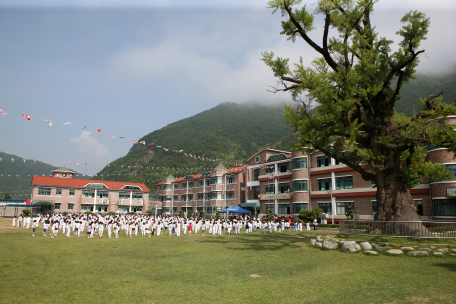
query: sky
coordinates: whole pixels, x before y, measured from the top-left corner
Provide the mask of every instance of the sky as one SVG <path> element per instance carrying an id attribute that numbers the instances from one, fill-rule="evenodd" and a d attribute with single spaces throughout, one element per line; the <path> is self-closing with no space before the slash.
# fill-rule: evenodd
<path id="1" fill-rule="evenodd" d="M 290 62 L 296 62 L 301 55 L 305 64 L 310 64 L 316 56 L 315 51 L 301 41 L 291 42 L 281 35 L 281 14 L 266 8 L 266 1 L 252 0 L 205 0 L 195 1 L 173 0 L 0 0 L 0 108 L 8 114 L 0 116 L 0 151 L 28 159 L 42 161 L 57 166 L 65 166 L 84 174 L 95 174 L 112 161 L 127 154 L 134 140 L 174 122 L 197 114 L 227 101 L 239 103 L 255 100 L 266 102 L 290 101 L 289 94 L 274 94 L 267 92 L 268 87 L 276 82 L 270 69 L 261 60 L 261 52 L 272 51 L 279 57 L 290 57 Z M 454 51 L 456 44 L 453 31 L 456 26 L 456 0 L 380 0 L 371 19 L 380 35 L 398 42 L 395 32 L 401 27 L 400 18 L 411 10 L 420 10 L 432 19 L 427 41 L 422 42 L 424 53 L 418 71 L 439 71 L 455 61 Z M 323 18 L 318 14 L 315 18 L 315 30 L 309 34 L 317 42 L 321 41 Z M 22 114 L 28 115 L 32 118 L 29 122 Z M 50 127 L 44 120 L 53 121 Z"/>

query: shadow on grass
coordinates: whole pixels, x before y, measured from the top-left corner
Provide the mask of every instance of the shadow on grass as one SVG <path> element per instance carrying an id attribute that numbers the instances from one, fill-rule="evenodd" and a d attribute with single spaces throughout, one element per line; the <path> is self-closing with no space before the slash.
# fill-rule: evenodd
<path id="1" fill-rule="evenodd" d="M 213 243 L 227 245 L 226 249 L 239 250 L 245 250 L 266 251 L 281 250 L 289 248 L 297 248 L 301 247 L 305 244 L 309 244 L 311 239 L 316 236 L 301 235 L 284 233 L 276 234 L 251 234 L 247 235 L 243 234 L 227 236 L 222 238 L 218 237 L 208 237 L 203 239 L 199 239 L 197 242 L 208 244 Z M 243 245 L 241 246 L 228 246 L 234 243 Z"/>
<path id="2" fill-rule="evenodd" d="M 431 265 L 434 266 L 445 268 L 451 271 L 456 272 L 456 262 L 452 262 L 450 263 L 438 263 Z"/>

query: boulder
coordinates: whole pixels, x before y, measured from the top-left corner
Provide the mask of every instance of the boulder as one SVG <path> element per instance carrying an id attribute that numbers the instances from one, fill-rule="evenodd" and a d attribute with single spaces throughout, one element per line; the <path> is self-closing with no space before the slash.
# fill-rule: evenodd
<path id="1" fill-rule="evenodd" d="M 314 244 L 318 247 L 322 247 L 322 243 L 321 242 L 317 242 Z"/>
<path id="2" fill-rule="evenodd" d="M 361 247 L 354 241 L 343 241 L 345 242 L 341 242 L 341 247 L 343 251 L 347 251 L 348 250 L 352 252 L 356 252 L 361 250 Z"/>
<path id="3" fill-rule="evenodd" d="M 431 253 L 432 250 L 429 248 L 419 248 L 419 250 L 423 250 L 429 252 L 427 253 Z"/>
<path id="4" fill-rule="evenodd" d="M 429 247 L 432 249 L 434 249 L 438 247 L 432 246 Z"/>
<path id="5" fill-rule="evenodd" d="M 316 242 L 316 239 L 311 239 L 311 245 L 314 246 L 315 246 Z"/>
<path id="6" fill-rule="evenodd" d="M 456 249 L 452 249 L 452 252 L 455 253 L 456 253 Z"/>
<path id="7" fill-rule="evenodd" d="M 323 243 L 323 248 L 332 249 L 337 249 L 338 245 L 336 242 L 328 241 L 330 240 L 325 240 Z"/>
<path id="8" fill-rule="evenodd" d="M 430 254 L 426 251 L 411 251 L 407 253 L 409 254 L 407 255 L 416 256 L 427 256 Z"/>
<path id="9" fill-rule="evenodd" d="M 441 253 L 448 252 L 448 249 L 446 248 L 442 248 L 435 250 L 438 252 L 443 252 Z"/>
<path id="10" fill-rule="evenodd" d="M 361 242 L 360 244 L 363 249 L 366 250 L 370 250 L 372 249 L 372 245 L 368 242 Z"/>
<path id="11" fill-rule="evenodd" d="M 366 250 L 368 251 L 365 251 L 365 253 L 373 255 L 378 255 L 378 252 L 370 250 Z"/>
<path id="12" fill-rule="evenodd" d="M 321 235 L 318 235 L 316 238 L 316 239 L 318 242 L 322 242 L 323 240 Z"/>
<path id="13" fill-rule="evenodd" d="M 406 251 L 412 251 L 415 249 L 412 247 L 401 247 L 401 250 Z"/>
<path id="14" fill-rule="evenodd" d="M 453 256 L 456 256 L 456 253 L 452 253 L 449 255 Z"/>
<path id="15" fill-rule="evenodd" d="M 441 252 L 434 252 L 433 255 L 436 256 L 443 256 L 443 253 Z"/>
<path id="16" fill-rule="evenodd" d="M 383 247 L 381 247 L 377 244 L 376 243 L 372 243 L 373 246 L 379 251 L 384 251 L 390 249 L 391 249 L 391 248 L 387 246 Z"/>
<path id="17" fill-rule="evenodd" d="M 391 249 L 387 251 L 385 251 L 389 254 L 394 255 L 398 255 L 403 254 L 403 251 L 398 249 Z"/>

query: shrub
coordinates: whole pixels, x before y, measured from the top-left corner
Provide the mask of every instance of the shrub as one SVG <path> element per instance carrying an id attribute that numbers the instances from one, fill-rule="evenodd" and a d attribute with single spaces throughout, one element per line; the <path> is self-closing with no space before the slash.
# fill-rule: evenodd
<path id="1" fill-rule="evenodd" d="M 87 214 L 92 214 L 92 211 L 88 210 L 84 213 Z"/>
<path id="2" fill-rule="evenodd" d="M 191 209 L 187 211 L 187 216 L 188 218 L 192 217 L 193 213 Z"/>
<path id="3" fill-rule="evenodd" d="M 312 222 L 315 219 L 317 219 L 317 222 L 321 222 L 321 219 L 319 218 L 319 214 L 325 213 L 322 211 L 324 210 L 318 207 L 316 207 L 312 209 L 311 218 Z"/>
<path id="4" fill-rule="evenodd" d="M 26 216 L 28 216 L 30 213 L 30 209 L 25 209 L 21 212 Z"/>
<path id="5" fill-rule="evenodd" d="M 62 212 L 63 215 L 65 216 L 69 213 L 66 211 Z"/>
<path id="6" fill-rule="evenodd" d="M 114 214 L 116 213 L 114 211 L 110 211 L 106 213 L 109 215 Z"/>
<path id="7" fill-rule="evenodd" d="M 178 215 L 179 213 L 179 217 L 183 217 L 183 213 L 184 213 L 182 209 L 180 209 Z"/>
<path id="8" fill-rule="evenodd" d="M 200 215 L 201 218 L 204 218 L 205 213 L 203 212 L 205 211 L 201 210 L 199 215 Z"/>
<path id="9" fill-rule="evenodd" d="M 130 211 L 126 214 L 135 214 L 135 212 L 134 211 Z"/>
<path id="10" fill-rule="evenodd" d="M 348 206 L 346 215 L 348 220 L 354 219 L 353 218 L 353 206 Z"/>
<path id="11" fill-rule="evenodd" d="M 220 211 L 217 210 L 216 212 L 216 216 L 215 217 L 217 220 L 221 218 Z"/>
<path id="12" fill-rule="evenodd" d="M 268 219 L 274 219 L 274 215 L 272 211 L 273 210 L 269 208 L 269 209 L 266 210 L 266 212 Z"/>
<path id="13" fill-rule="evenodd" d="M 147 214 L 149 215 L 153 213 L 153 210 L 147 210 L 146 213 Z"/>
<path id="14" fill-rule="evenodd" d="M 303 209 L 302 209 L 298 215 L 298 218 L 302 220 L 304 222 L 312 221 L 311 220 L 312 211 L 311 210 Z"/>

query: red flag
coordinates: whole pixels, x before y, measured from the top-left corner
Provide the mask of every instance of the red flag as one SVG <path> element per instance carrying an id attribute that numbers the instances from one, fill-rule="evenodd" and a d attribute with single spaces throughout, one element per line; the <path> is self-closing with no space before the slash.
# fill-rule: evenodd
<path id="1" fill-rule="evenodd" d="M 7 113 L 0 109 L 0 113 L 4 115 L 7 114 Z"/>
<path id="2" fill-rule="evenodd" d="M 154 145 L 154 143 L 150 143 L 149 145 Z"/>
<path id="3" fill-rule="evenodd" d="M 185 153 L 184 154 L 187 158 L 188 155 Z"/>
<path id="4" fill-rule="evenodd" d="M 94 132 L 96 133 L 100 133 L 101 131 L 101 129 L 99 129 Z"/>
<path id="5" fill-rule="evenodd" d="M 136 140 L 131 140 L 131 142 L 136 143 Z"/>
<path id="6" fill-rule="evenodd" d="M 142 142 L 138 142 L 141 144 L 145 145 L 145 141 L 140 141 Z"/>
<path id="7" fill-rule="evenodd" d="M 29 115 L 23 114 L 22 115 L 22 116 L 29 120 L 31 120 L 31 117 Z"/>
<path id="8" fill-rule="evenodd" d="M 87 165 L 87 163 L 84 164 Z"/>

